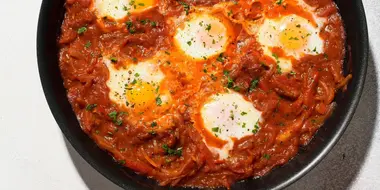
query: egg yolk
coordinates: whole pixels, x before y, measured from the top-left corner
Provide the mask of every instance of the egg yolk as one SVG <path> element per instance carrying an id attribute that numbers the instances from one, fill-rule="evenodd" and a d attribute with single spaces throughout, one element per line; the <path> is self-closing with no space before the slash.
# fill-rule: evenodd
<path id="1" fill-rule="evenodd" d="M 130 3 L 129 3 L 133 10 L 134 11 L 142 11 L 148 8 L 149 8 L 154 5 L 155 1 L 156 0 L 130 0 Z"/>
<path id="2" fill-rule="evenodd" d="M 156 96 L 156 92 L 155 94 L 156 89 L 149 83 L 145 82 L 138 82 L 131 87 L 131 88 L 126 91 L 126 95 L 128 103 L 134 105 L 136 109 L 137 108 L 145 108 L 152 104 L 155 100 Z"/>
<path id="3" fill-rule="evenodd" d="M 291 23 L 292 24 L 288 24 L 280 33 L 280 41 L 284 48 L 291 49 L 298 49 L 305 46 L 306 43 L 307 45 L 308 40 L 308 36 L 310 36 L 310 33 L 306 30 L 304 28 L 303 29 L 301 24 Z"/>

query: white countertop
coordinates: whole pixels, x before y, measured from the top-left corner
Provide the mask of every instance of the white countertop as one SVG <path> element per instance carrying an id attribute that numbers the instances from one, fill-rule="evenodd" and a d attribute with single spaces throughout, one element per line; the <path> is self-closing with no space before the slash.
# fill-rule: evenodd
<path id="1" fill-rule="evenodd" d="M 36 55 L 36 32 L 38 16 L 41 0 L 26 0 L 22 1 L 10 0 L 0 0 L 0 16 L 1 20 L 0 39 L 0 54 L 2 58 L 0 74 L 0 190 L 9 190 L 33 189 L 40 190 L 115 190 L 119 188 L 98 173 L 85 162 L 64 138 L 49 109 L 42 90 L 38 73 Z M 343 137 L 323 161 L 314 169 L 299 181 L 292 185 L 289 189 L 345 189 L 375 189 L 380 187 L 380 157 L 379 100 L 380 44 L 380 0 L 363 0 L 367 15 L 370 43 L 370 55 L 368 73 L 363 94 L 355 115 Z"/>

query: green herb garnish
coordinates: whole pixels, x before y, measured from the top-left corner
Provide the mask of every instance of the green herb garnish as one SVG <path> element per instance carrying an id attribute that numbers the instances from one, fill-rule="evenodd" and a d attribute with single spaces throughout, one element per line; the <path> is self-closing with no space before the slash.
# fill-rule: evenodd
<path id="1" fill-rule="evenodd" d="M 255 79 L 251 81 L 249 89 L 249 92 L 251 92 L 257 88 L 259 81 L 258 79 Z"/>
<path id="2" fill-rule="evenodd" d="M 190 6 L 190 5 L 184 2 L 180 1 L 179 0 L 179 5 L 180 3 L 183 7 L 186 14 L 187 16 L 189 14 Z"/>
<path id="3" fill-rule="evenodd" d="M 211 129 L 213 130 L 211 131 L 215 132 L 219 132 L 219 127 L 215 127 Z"/>
<path id="4" fill-rule="evenodd" d="M 136 32 L 134 27 L 133 26 L 133 22 L 131 21 L 127 21 L 126 23 L 127 31 L 128 29 L 129 33 L 134 34 Z"/>
<path id="5" fill-rule="evenodd" d="M 110 57 L 111 62 L 116 63 L 118 60 L 116 57 Z"/>
<path id="6" fill-rule="evenodd" d="M 162 102 L 161 98 L 158 96 L 156 99 L 156 104 L 159 106 L 161 106 Z"/>
<path id="7" fill-rule="evenodd" d="M 222 53 L 220 54 L 219 55 L 216 60 L 222 63 L 224 63 L 225 59 L 224 54 Z"/>
<path id="8" fill-rule="evenodd" d="M 206 30 L 209 31 L 210 31 L 212 26 L 210 25 L 212 24 L 207 24 L 206 26 Z"/>
<path id="9" fill-rule="evenodd" d="M 282 71 L 280 66 L 278 64 L 277 67 L 277 72 L 278 74 L 282 74 Z"/>
<path id="10" fill-rule="evenodd" d="M 87 30 L 87 28 L 86 27 L 82 27 L 78 29 L 77 32 L 78 34 L 82 34 L 86 32 Z"/>
<path id="11" fill-rule="evenodd" d="M 176 148 L 178 149 L 174 149 L 170 148 L 167 144 L 163 144 L 165 145 L 162 145 L 162 147 L 167 155 L 174 156 L 182 156 L 182 147 Z"/>
<path id="12" fill-rule="evenodd" d="M 98 104 L 88 104 L 86 107 L 87 112 L 88 111 L 91 111 L 98 106 L 96 105 Z"/>
<path id="13" fill-rule="evenodd" d="M 254 129 L 252 129 L 252 133 L 256 134 L 260 128 L 258 124 L 259 122 L 259 121 L 258 119 L 254 126 Z"/>
<path id="14" fill-rule="evenodd" d="M 157 26 L 157 22 L 153 21 L 149 24 L 153 27 L 156 27 Z"/>
<path id="15" fill-rule="evenodd" d="M 89 41 L 87 41 L 84 46 L 86 47 L 84 48 L 88 48 L 93 44 Z"/>

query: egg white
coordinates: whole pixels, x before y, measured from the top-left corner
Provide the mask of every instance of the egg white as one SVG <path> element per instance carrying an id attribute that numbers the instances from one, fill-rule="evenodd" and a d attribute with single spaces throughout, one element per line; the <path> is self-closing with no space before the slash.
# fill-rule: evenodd
<path id="1" fill-rule="evenodd" d="M 301 58 L 306 55 L 315 55 L 323 53 L 323 48 L 324 42 L 319 35 L 322 25 L 315 26 L 311 22 L 306 19 L 296 15 L 292 14 L 278 19 L 265 19 L 263 23 L 259 28 L 257 36 L 258 41 L 261 45 L 263 50 L 264 55 L 271 57 L 275 59 L 284 74 L 292 70 L 292 64 L 291 59 L 287 58 L 289 56 L 297 60 Z M 279 57 L 271 51 L 270 47 L 277 47 L 282 49 L 285 53 L 287 57 Z M 296 43 L 303 44 L 298 47 L 294 48 L 290 47 L 292 43 Z M 286 40 L 285 44 L 282 42 Z M 285 36 L 287 38 L 284 40 Z"/>
<path id="2" fill-rule="evenodd" d="M 144 82 L 150 85 L 156 92 L 157 96 L 160 96 L 162 102 L 167 103 L 170 99 L 170 95 L 166 94 L 160 94 L 159 87 L 161 83 L 165 78 L 164 73 L 160 69 L 159 65 L 155 63 L 151 60 L 146 61 L 135 64 L 130 64 L 124 67 L 116 68 L 113 62 L 108 58 L 104 58 L 104 62 L 107 67 L 109 71 L 109 78 L 106 83 L 110 90 L 109 94 L 109 98 L 115 103 L 120 106 L 127 106 L 133 101 L 128 99 L 126 95 L 127 91 L 130 90 L 131 86 L 138 81 L 139 82 Z M 141 96 L 145 96 L 142 93 Z"/>
<path id="3" fill-rule="evenodd" d="M 103 17 L 112 18 L 118 20 L 123 18 L 127 16 L 132 13 L 141 12 L 149 9 L 153 7 L 154 5 L 154 1 L 150 0 L 95 0 L 94 5 L 94 9 L 98 18 L 105 18 Z"/>
<path id="4" fill-rule="evenodd" d="M 194 14 L 189 16 L 189 20 L 184 22 L 182 27 L 178 27 L 176 33 L 174 37 L 175 43 L 179 49 L 183 51 L 186 55 L 194 59 L 206 59 L 212 56 L 217 55 L 225 51 L 230 37 L 228 33 L 228 29 L 225 25 L 222 20 L 218 18 L 208 14 Z"/>
<path id="5" fill-rule="evenodd" d="M 226 93 L 216 94 L 211 96 L 207 102 L 201 109 L 201 116 L 204 128 L 206 130 L 217 138 L 228 142 L 221 148 L 214 147 L 207 144 L 207 140 L 204 140 L 210 151 L 218 155 L 221 160 L 228 158 L 229 152 L 233 147 L 234 143 L 233 138 L 238 139 L 258 133 L 260 129 L 259 123 L 262 113 L 255 108 L 252 103 L 244 99 L 243 96 L 235 92 L 229 91 Z"/>

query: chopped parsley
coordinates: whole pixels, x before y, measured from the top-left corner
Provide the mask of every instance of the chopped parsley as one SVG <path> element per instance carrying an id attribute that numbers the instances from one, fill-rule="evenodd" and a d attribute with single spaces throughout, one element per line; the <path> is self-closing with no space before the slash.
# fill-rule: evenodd
<path id="1" fill-rule="evenodd" d="M 227 88 L 234 88 L 234 81 L 229 75 L 229 71 L 225 70 L 223 72 L 225 77 L 226 75 L 227 79 L 227 85 L 226 83 Z"/>
<path id="2" fill-rule="evenodd" d="M 257 88 L 259 81 L 258 79 L 255 79 L 251 81 L 249 89 L 249 92 L 251 92 Z"/>
<path id="3" fill-rule="evenodd" d="M 209 31 L 211 30 L 211 24 L 207 24 L 206 26 L 206 30 Z"/>
<path id="4" fill-rule="evenodd" d="M 245 111 L 241 112 L 241 114 L 242 116 L 247 115 L 247 112 L 243 112 Z"/>
<path id="5" fill-rule="evenodd" d="M 134 7 L 136 10 L 135 0 L 131 0 L 129 4 L 130 5 Z"/>
<path id="6" fill-rule="evenodd" d="M 138 77 L 141 75 L 139 73 L 134 73 L 136 74 L 133 76 Z"/>
<path id="7" fill-rule="evenodd" d="M 279 60 L 279 59 L 278 55 L 274 53 L 272 53 L 272 55 L 276 60 L 277 63 L 281 62 Z"/>
<path id="8" fill-rule="evenodd" d="M 98 104 L 88 104 L 86 107 L 87 112 L 88 111 L 91 111 L 98 106 L 96 105 Z"/>
<path id="9" fill-rule="evenodd" d="M 313 49 L 313 52 L 317 52 L 316 47 Z"/>
<path id="10" fill-rule="evenodd" d="M 264 154 L 263 157 L 264 158 L 267 160 L 268 160 L 272 157 L 268 154 Z"/>
<path id="11" fill-rule="evenodd" d="M 157 94 L 160 88 L 160 86 L 158 84 L 155 90 L 155 91 Z"/>
<path id="12" fill-rule="evenodd" d="M 77 32 L 78 34 L 82 34 L 86 32 L 87 30 L 87 28 L 86 27 L 82 27 L 78 29 Z"/>
<path id="13" fill-rule="evenodd" d="M 117 118 L 117 114 L 119 114 L 115 111 L 113 111 L 108 114 L 108 115 L 112 120 L 116 120 Z"/>
<path id="14" fill-rule="evenodd" d="M 151 127 L 153 127 L 157 126 L 157 122 L 153 121 L 151 124 Z"/>
<path id="15" fill-rule="evenodd" d="M 134 27 L 133 26 L 133 22 L 131 21 L 127 21 L 126 23 L 126 27 L 129 32 L 129 33 L 134 34 L 136 32 Z"/>
<path id="16" fill-rule="evenodd" d="M 124 160 L 120 160 L 118 161 L 121 165 L 125 165 L 126 161 Z"/>
<path id="17" fill-rule="evenodd" d="M 186 43 L 190 46 L 193 44 L 191 43 L 193 42 L 189 41 Z"/>
<path id="18" fill-rule="evenodd" d="M 122 125 L 122 120 L 118 120 L 114 121 L 115 125 L 119 126 Z"/>
<path id="19" fill-rule="evenodd" d="M 323 54 L 325 59 L 328 60 L 328 54 L 325 53 Z"/>
<path id="20" fill-rule="evenodd" d="M 289 73 L 289 74 L 293 76 L 296 75 L 296 72 L 292 71 Z"/>
<path id="21" fill-rule="evenodd" d="M 120 112 L 119 115 L 117 111 L 113 111 L 108 114 L 108 115 L 112 120 L 114 124 L 118 126 L 122 125 L 122 120 L 118 119 L 118 116 L 124 115 L 125 112 Z"/>
<path id="22" fill-rule="evenodd" d="M 234 86 L 234 82 L 233 79 L 228 76 L 227 79 L 227 86 L 228 88 L 232 88 Z"/>
<path id="23" fill-rule="evenodd" d="M 254 126 L 254 129 L 252 129 L 252 133 L 256 134 L 259 130 L 260 128 L 258 124 L 259 122 L 259 121 L 258 119 Z"/>
<path id="24" fill-rule="evenodd" d="M 278 64 L 277 67 L 277 72 L 278 74 L 282 74 L 282 71 L 280 66 Z"/>
<path id="25" fill-rule="evenodd" d="M 146 24 L 151 20 L 147 19 L 142 19 L 144 20 L 140 20 L 140 23 L 145 25 Z"/>
<path id="26" fill-rule="evenodd" d="M 89 41 L 87 41 L 84 46 L 86 47 L 84 48 L 88 48 L 93 44 Z"/>
<path id="27" fill-rule="evenodd" d="M 174 149 L 170 148 L 167 144 L 163 144 L 165 145 L 162 145 L 162 147 L 164 151 L 167 155 L 174 156 L 182 156 L 182 147 L 176 148 L 178 149 Z"/>
<path id="28" fill-rule="evenodd" d="M 219 127 L 215 127 L 211 129 L 213 130 L 211 131 L 215 132 L 219 132 Z"/>
<path id="29" fill-rule="evenodd" d="M 159 106 L 161 106 L 162 102 L 161 98 L 158 96 L 156 99 L 156 104 Z"/>
<path id="30" fill-rule="evenodd" d="M 229 116 L 231 120 L 234 120 L 235 118 L 233 111 L 231 109 L 230 114 L 230 116 Z"/>
<path id="31" fill-rule="evenodd" d="M 297 37 L 290 37 L 289 40 L 299 40 L 299 38 Z"/>
<path id="32" fill-rule="evenodd" d="M 152 20 L 150 24 L 152 27 L 156 27 L 157 26 L 157 22 L 153 21 Z"/>
<path id="33" fill-rule="evenodd" d="M 184 2 L 180 1 L 179 0 L 179 4 L 181 4 L 182 5 L 184 10 L 187 16 L 189 14 L 190 6 L 190 5 Z"/>
<path id="34" fill-rule="evenodd" d="M 213 81 L 216 81 L 217 79 L 217 77 L 213 74 L 210 75 L 210 76 Z"/>
<path id="35" fill-rule="evenodd" d="M 224 54 L 222 53 L 220 54 L 219 55 L 216 60 L 219 62 L 224 63 L 225 59 Z"/>
<path id="36" fill-rule="evenodd" d="M 284 0 L 276 0 L 276 4 L 279 5 L 281 5 L 283 1 Z"/>
<path id="37" fill-rule="evenodd" d="M 227 14 L 229 15 L 227 16 L 231 16 L 233 13 L 231 9 L 230 12 L 229 10 Z"/>
<path id="38" fill-rule="evenodd" d="M 111 62 L 116 63 L 118 60 L 116 57 L 110 57 Z"/>
<path id="39" fill-rule="evenodd" d="M 133 25 L 132 21 L 128 21 L 124 24 L 127 26 L 127 29 L 130 29 Z"/>

